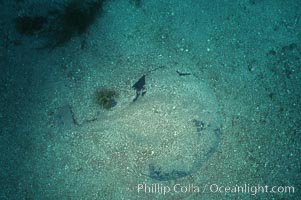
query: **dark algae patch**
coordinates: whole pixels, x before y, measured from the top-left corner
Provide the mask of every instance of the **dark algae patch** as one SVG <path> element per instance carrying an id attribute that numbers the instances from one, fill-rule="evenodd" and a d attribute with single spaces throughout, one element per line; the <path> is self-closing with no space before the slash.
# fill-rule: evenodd
<path id="1" fill-rule="evenodd" d="M 85 33 L 89 27 L 93 24 L 96 19 L 97 15 L 102 8 L 103 0 L 89 1 L 74 0 L 63 6 L 62 10 L 54 10 L 49 13 L 52 15 L 53 19 L 48 29 L 45 30 L 46 34 L 48 34 L 49 40 L 45 47 L 55 48 L 61 46 L 70 41 L 72 37 Z"/>
<path id="2" fill-rule="evenodd" d="M 96 91 L 96 103 L 102 107 L 104 109 L 108 110 L 112 108 L 117 105 L 117 101 L 114 99 L 118 97 L 118 93 L 114 90 L 105 88 L 101 88 Z"/>
<path id="3" fill-rule="evenodd" d="M 50 8 L 47 13 L 43 16 L 35 16 L 30 13 L 17 17 L 15 21 L 15 25 L 17 32 L 26 35 L 31 35 L 34 33 L 38 33 L 39 36 L 44 38 L 46 41 L 42 48 L 48 48 L 52 49 L 57 47 L 62 46 L 69 42 L 72 38 L 78 35 L 84 34 L 88 29 L 95 21 L 98 15 L 101 13 L 104 0 L 88 0 L 84 1 L 80 0 L 72 0 L 65 3 L 61 4 L 59 8 L 52 9 Z M 38 7 L 34 9 L 39 9 Z"/>
<path id="4" fill-rule="evenodd" d="M 15 27 L 18 33 L 26 35 L 32 35 L 38 31 L 40 31 L 48 20 L 46 17 L 42 16 L 18 16 L 15 20 Z"/>

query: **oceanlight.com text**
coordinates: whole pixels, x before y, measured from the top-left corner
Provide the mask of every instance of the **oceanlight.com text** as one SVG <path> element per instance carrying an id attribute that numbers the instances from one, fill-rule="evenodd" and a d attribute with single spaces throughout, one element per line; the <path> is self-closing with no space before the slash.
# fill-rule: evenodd
<path id="1" fill-rule="evenodd" d="M 204 185 L 204 191 L 210 192 L 213 193 L 245 193 L 253 195 L 256 195 L 262 193 L 294 193 L 295 191 L 295 187 L 291 186 L 269 186 L 265 185 L 263 186 L 259 184 L 255 186 L 255 185 L 244 184 L 244 185 L 224 186 L 216 184 L 211 184 L 209 185 Z"/>

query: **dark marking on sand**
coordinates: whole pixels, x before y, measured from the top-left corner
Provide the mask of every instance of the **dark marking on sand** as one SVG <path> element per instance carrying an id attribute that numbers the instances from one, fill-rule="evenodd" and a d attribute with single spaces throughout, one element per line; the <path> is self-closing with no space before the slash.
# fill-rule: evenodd
<path id="1" fill-rule="evenodd" d="M 177 72 L 179 76 L 187 76 L 192 74 L 189 72 L 182 72 L 178 70 L 175 71 Z"/>
<path id="2" fill-rule="evenodd" d="M 186 170 L 178 170 L 174 169 L 169 171 L 164 171 L 161 166 L 156 166 L 153 164 L 149 164 L 148 174 L 147 176 L 153 179 L 160 181 L 176 180 L 177 179 L 183 178 L 190 175 L 198 170 L 216 150 L 218 146 L 220 139 L 220 128 L 216 128 L 211 130 L 213 139 L 214 137 L 214 141 L 212 145 L 208 150 L 208 151 L 203 153 L 203 156 L 199 156 L 201 157 L 195 161 L 193 169 L 185 171 Z M 198 137 L 201 141 L 203 131 L 210 129 L 210 125 L 206 124 L 202 121 L 201 120 L 193 119 L 192 122 L 193 122 L 195 127 L 196 127 L 196 131 L 198 135 Z M 204 157 L 206 158 L 204 161 Z"/>
<path id="3" fill-rule="evenodd" d="M 166 172 L 162 171 L 161 167 L 156 167 L 155 165 L 151 164 L 149 164 L 149 174 L 148 176 L 153 179 L 155 179 L 161 181 L 173 180 L 185 177 L 189 175 L 191 174 L 188 172 L 177 170 L 173 170 L 170 172 Z"/>
<path id="4" fill-rule="evenodd" d="M 147 75 L 143 75 L 132 87 L 133 88 L 136 90 L 136 95 L 134 99 L 133 98 L 133 102 L 134 102 L 138 99 L 140 95 L 143 96 L 144 96 L 145 92 L 146 94 L 145 83 L 145 76 Z"/>
<path id="5" fill-rule="evenodd" d="M 70 104 L 69 106 L 68 104 L 58 108 L 57 117 L 58 121 L 58 125 L 60 129 L 64 130 L 72 128 L 76 125 L 78 125 L 78 124 L 74 116 L 74 114 L 72 110 Z"/>
<path id="6" fill-rule="evenodd" d="M 57 108 L 57 110 L 56 119 L 58 128 L 61 130 L 69 130 L 75 127 L 82 126 L 93 122 L 98 120 L 99 119 L 99 115 L 97 114 L 93 117 L 92 118 L 83 120 L 81 123 L 79 123 L 75 116 L 75 114 L 72 108 L 69 104 L 67 104 Z"/>
<path id="7" fill-rule="evenodd" d="M 197 129 L 197 133 L 200 134 L 201 134 L 201 133 L 205 128 L 205 123 L 204 122 L 200 120 L 194 119 L 193 122 L 195 126 Z"/>
<path id="8" fill-rule="evenodd" d="M 146 94 L 146 90 L 145 86 L 146 82 L 145 80 L 146 76 L 153 72 L 166 67 L 167 66 L 161 65 L 163 66 L 160 66 L 156 68 L 152 69 L 148 71 L 141 77 L 140 78 L 132 87 L 132 88 L 136 90 L 136 95 L 134 99 L 133 100 L 134 103 L 140 96 L 140 95 L 143 96 Z"/>

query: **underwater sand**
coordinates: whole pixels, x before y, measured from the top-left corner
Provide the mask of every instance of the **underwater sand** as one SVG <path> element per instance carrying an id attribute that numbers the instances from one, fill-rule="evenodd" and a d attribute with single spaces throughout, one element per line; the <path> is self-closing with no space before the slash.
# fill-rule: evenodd
<path id="1" fill-rule="evenodd" d="M 43 41 L 40 37 L 20 35 L 16 32 L 13 19 L 19 14 L 25 12 L 31 3 L 43 4 L 44 1 L 4 1 L 0 2 L 1 11 L 0 84 L 1 97 L 0 112 L 1 131 L 0 136 L 0 199 L 197 199 L 299 199 L 301 182 L 300 169 L 300 125 L 301 29 L 300 14 L 301 8 L 298 1 L 247 0 L 235 1 L 142 1 L 140 8 L 127 1 L 106 1 L 102 13 L 84 35 L 73 37 L 70 42 L 53 50 L 37 49 Z M 176 184 L 187 185 L 191 184 L 201 187 L 216 184 L 220 186 L 251 185 L 294 186 L 296 192 L 260 193 L 255 196 L 250 193 L 233 193 L 202 191 L 161 194 L 154 192 L 137 192 L 137 185 L 142 184 L 159 184 L 172 187 Z M 102 109 L 95 101 L 95 91 L 104 87 L 118 91 L 117 105 L 109 110 Z M 146 73 L 146 94 L 133 103 L 136 94 L 132 85 Z M 180 76 L 176 71 L 191 75 Z M 152 73 L 147 71 L 163 66 Z"/>

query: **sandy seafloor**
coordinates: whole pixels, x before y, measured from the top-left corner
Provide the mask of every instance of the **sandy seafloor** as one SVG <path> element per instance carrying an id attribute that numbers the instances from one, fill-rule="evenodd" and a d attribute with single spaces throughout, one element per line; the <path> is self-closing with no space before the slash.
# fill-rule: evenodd
<path id="1" fill-rule="evenodd" d="M 141 6 L 137 7 L 127 0 L 106 0 L 102 13 L 84 34 L 73 37 L 71 41 L 60 47 L 52 49 L 37 49 L 43 40 L 37 36 L 25 36 L 16 32 L 14 24 L 15 17 L 38 8 L 26 5 L 29 1 L 9 1 L 1 0 L 0 87 L 1 94 L 0 115 L 1 128 L 0 137 L 0 199 L 192 199 L 300 199 L 301 171 L 300 151 L 301 99 L 301 4 L 296 0 L 209 0 L 205 1 L 189 0 L 185 1 L 173 0 L 141 0 Z M 176 184 L 198 186 L 201 191 L 163 194 L 137 191 L 137 186 L 142 183 L 172 187 Z M 117 105 L 110 110 L 105 110 L 95 103 L 95 91 L 103 86 L 118 91 Z M 253 186 L 269 186 L 268 192 L 244 192 L 215 192 L 208 189 L 213 185 L 234 187 L 246 185 Z M 146 76 L 146 94 L 133 103 L 135 95 L 132 85 L 145 73 L 160 66 L 164 66 Z M 152 165 L 157 166 L 154 171 L 161 171 L 169 180 L 157 180 L 149 173 Z M 188 172 L 187 176 L 180 178 L 168 177 L 167 172 Z M 203 120 L 205 128 L 196 126 L 194 119 Z M 282 190 L 286 186 L 294 186 L 294 193 Z M 273 186 L 280 188 L 280 193 L 269 192 Z M 178 76 L 177 71 L 191 73 L 186 76 Z M 37 1 L 40 6 L 46 3 Z"/>

